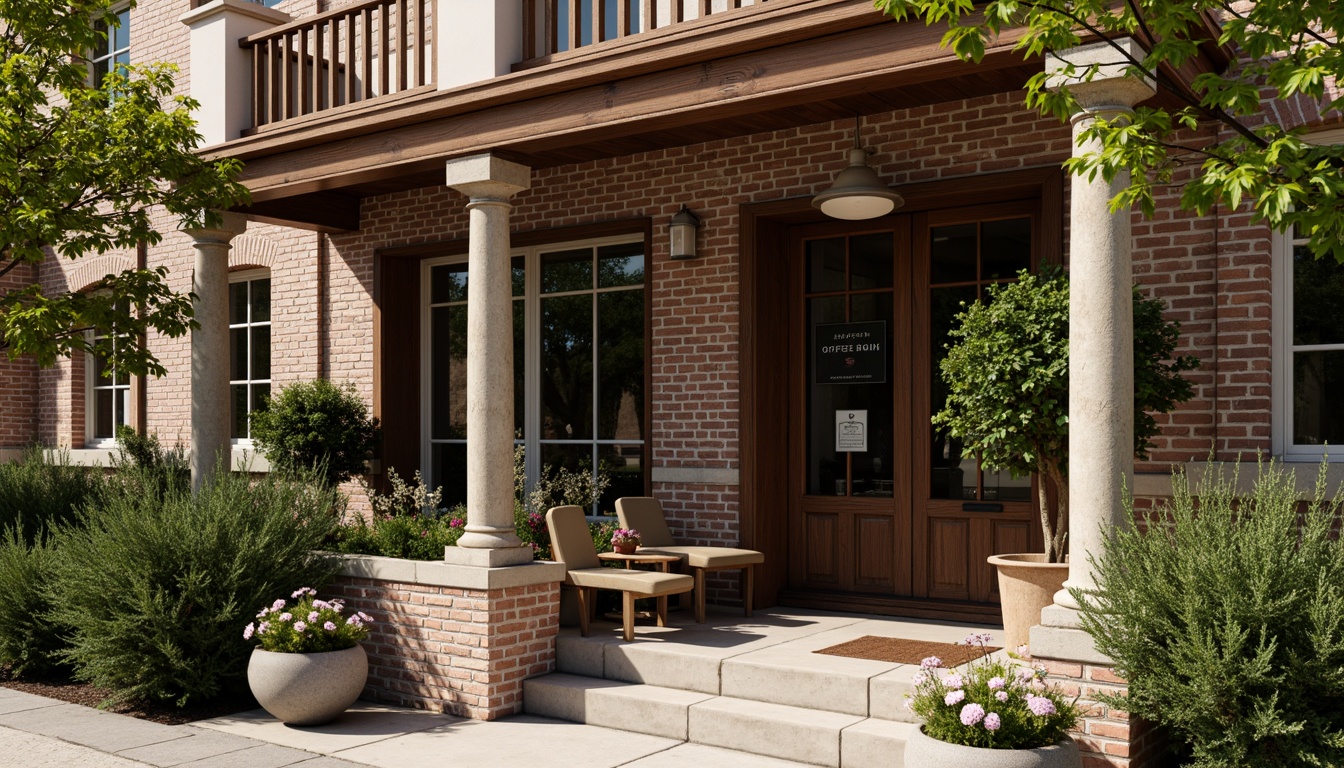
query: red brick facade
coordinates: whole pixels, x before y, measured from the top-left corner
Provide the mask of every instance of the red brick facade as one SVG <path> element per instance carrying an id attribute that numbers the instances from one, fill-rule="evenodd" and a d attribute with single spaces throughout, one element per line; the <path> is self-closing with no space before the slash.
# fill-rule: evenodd
<path id="1" fill-rule="evenodd" d="M 1076 697 L 1085 715 L 1071 733 L 1082 754 L 1085 768 L 1136 768 L 1154 764 L 1165 748 L 1162 736 L 1149 724 L 1124 711 L 1108 707 L 1094 699 L 1097 693 L 1116 695 L 1125 693 L 1125 681 L 1106 666 L 1042 660 L 1049 673 L 1047 679 L 1069 697 Z"/>

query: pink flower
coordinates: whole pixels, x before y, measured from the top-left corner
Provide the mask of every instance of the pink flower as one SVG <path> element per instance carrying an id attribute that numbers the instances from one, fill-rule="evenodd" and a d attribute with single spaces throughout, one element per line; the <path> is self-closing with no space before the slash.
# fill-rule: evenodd
<path id="1" fill-rule="evenodd" d="M 334 631 L 337 629 L 337 625 L 330 621 L 326 621 L 323 626 L 324 630 L 329 631 Z"/>
<path id="2" fill-rule="evenodd" d="M 1028 709 L 1035 715 L 1040 716 L 1046 716 L 1056 714 L 1056 708 L 1052 701 L 1048 698 L 1043 696 L 1036 696 L 1028 695 L 1027 700 Z"/>
<path id="3" fill-rule="evenodd" d="M 964 680 L 960 674 L 953 673 L 944 678 L 943 682 L 947 687 L 955 689 L 962 688 L 964 684 Z"/>
<path id="4" fill-rule="evenodd" d="M 979 723 L 985 716 L 985 709 L 980 705 L 975 703 L 971 703 L 963 707 L 960 714 L 960 719 L 963 724 L 969 726 L 973 726 Z"/>
<path id="5" fill-rule="evenodd" d="M 270 627 L 270 622 L 263 621 L 258 626 L 257 631 L 257 635 L 264 634 L 269 631 Z"/>
<path id="6" fill-rule="evenodd" d="M 358 626 L 362 626 L 362 621 L 358 615 L 353 615 L 348 618 L 346 623 L 350 625 Z"/>
<path id="7" fill-rule="evenodd" d="M 1001 721 L 1000 716 L 996 713 L 991 712 L 986 715 L 984 719 L 984 727 L 990 731 L 997 731 L 1001 726 Z"/>
<path id="8" fill-rule="evenodd" d="M 294 623 L 294 630 L 300 633 L 304 632 L 307 628 L 307 624 L 302 621 Z"/>
<path id="9" fill-rule="evenodd" d="M 1006 682 L 1004 678 L 996 676 L 990 679 L 987 684 L 991 690 L 999 690 L 1005 687 Z"/>
<path id="10" fill-rule="evenodd" d="M 250 640 L 253 636 L 255 629 L 253 624 L 249 623 L 246 627 L 243 632 L 243 636 L 244 640 Z"/>
<path id="11" fill-rule="evenodd" d="M 1021 657 L 1029 657 L 1029 648 L 1027 644 L 1023 644 L 1018 646 L 1016 650 L 1016 654 Z"/>
<path id="12" fill-rule="evenodd" d="M 936 656 L 931 656 L 923 659 L 920 665 L 922 669 L 932 669 L 942 667 L 942 662 L 940 658 Z"/>
<path id="13" fill-rule="evenodd" d="M 278 599 L 274 601 L 271 607 L 271 611 L 278 611 L 282 609 L 287 605 L 284 599 Z"/>
<path id="14" fill-rule="evenodd" d="M 284 612 L 278 617 L 280 621 L 285 622 L 292 620 L 292 615 L 288 612 Z"/>
<path id="15" fill-rule="evenodd" d="M 313 611 L 308 614 L 307 621 L 310 623 L 316 622 L 319 619 L 320 615 L 317 611 Z"/>
<path id="16" fill-rule="evenodd" d="M 929 673 L 922 669 L 913 675 L 912 680 L 913 685 L 918 686 L 922 685 L 930 679 Z"/>
<path id="17" fill-rule="evenodd" d="M 309 587 L 301 587 L 292 594 L 292 598 L 299 599 L 305 595 L 311 595 L 315 596 L 317 594 L 316 590 Z"/>
<path id="18" fill-rule="evenodd" d="M 1006 702 L 1009 698 L 1009 694 L 1005 691 L 1000 690 L 994 694 L 996 699 L 1001 702 Z"/>
<path id="19" fill-rule="evenodd" d="M 947 693 L 944 700 L 947 706 L 952 706 L 964 700 L 965 696 L 965 692 L 962 690 L 954 690 Z"/>

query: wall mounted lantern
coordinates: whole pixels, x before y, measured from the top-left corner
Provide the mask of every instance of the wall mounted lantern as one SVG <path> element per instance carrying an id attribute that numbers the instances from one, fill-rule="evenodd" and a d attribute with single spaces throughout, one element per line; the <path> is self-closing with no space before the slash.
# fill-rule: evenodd
<path id="1" fill-rule="evenodd" d="M 671 248 L 669 257 L 673 260 L 688 260 L 696 257 L 696 237 L 700 222 L 699 218 L 683 205 L 680 211 L 672 217 L 669 226 Z"/>
<path id="2" fill-rule="evenodd" d="M 831 187 L 815 196 L 811 204 L 830 217 L 847 220 L 862 220 L 876 218 L 890 213 L 903 204 L 903 198 L 882 181 L 878 174 L 867 165 L 867 153 L 860 143 L 860 119 L 856 114 L 855 139 L 854 147 L 849 150 L 849 167 L 839 173 Z"/>

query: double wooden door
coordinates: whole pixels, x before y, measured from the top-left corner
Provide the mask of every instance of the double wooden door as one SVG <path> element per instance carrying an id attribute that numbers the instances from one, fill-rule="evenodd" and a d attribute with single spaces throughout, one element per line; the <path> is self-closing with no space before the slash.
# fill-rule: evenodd
<path id="1" fill-rule="evenodd" d="M 1039 261 L 1040 211 L 1034 200 L 885 217 L 874 222 L 833 222 L 793 228 L 790 242 L 789 477 L 789 588 L 798 593 L 862 597 L 875 609 L 898 613 L 921 599 L 980 604 L 997 603 L 997 582 L 985 558 L 994 553 L 1035 551 L 1040 542 L 1031 480 L 980 467 L 976 457 L 962 451 L 960 441 L 930 423 L 947 395 L 937 369 L 963 303 L 985 298 L 987 287 L 1014 279 L 1020 269 L 1034 269 Z"/>

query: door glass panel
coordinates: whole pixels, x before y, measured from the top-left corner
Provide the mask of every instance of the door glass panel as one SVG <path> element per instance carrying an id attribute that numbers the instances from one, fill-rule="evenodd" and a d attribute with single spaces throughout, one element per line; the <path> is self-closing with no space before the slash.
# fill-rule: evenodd
<path id="1" fill-rule="evenodd" d="M 850 237 L 850 288 L 856 290 L 890 288 L 893 283 L 894 234 L 889 232 Z"/>
<path id="2" fill-rule="evenodd" d="M 972 223 L 932 228 L 930 232 L 931 239 L 930 246 L 930 280 L 931 284 L 969 282 L 977 280 L 977 240 L 976 225 Z"/>
<path id="3" fill-rule="evenodd" d="M 974 457 L 963 457 L 961 440 L 950 436 L 944 428 L 932 426 L 931 482 L 930 498 L 950 499 L 975 498 L 977 481 Z M 931 379 L 931 413 L 938 413 L 946 403 L 947 389 L 942 380 L 940 369 L 941 361 L 946 357 L 950 330 L 953 326 L 955 316 L 962 310 L 962 304 L 975 301 L 977 289 L 974 285 L 948 288 L 936 288 L 931 291 L 930 358 L 932 364 Z"/>
<path id="4" fill-rule="evenodd" d="M 844 400 L 836 403 L 837 408 L 866 410 L 867 452 L 850 452 L 852 495 L 870 497 L 890 497 L 894 496 L 893 469 L 894 465 L 892 428 L 894 419 L 894 378 L 889 371 L 884 383 L 853 384 L 844 387 Z M 882 321 L 886 323 L 885 349 L 892 350 L 893 300 L 891 292 L 852 295 L 850 321 L 855 322 Z M 832 421 L 831 430 L 836 429 Z"/>
<path id="5" fill-rule="evenodd" d="M 845 237 L 809 241 L 806 245 L 807 281 L 806 291 L 810 293 L 841 291 L 845 289 Z"/>
<path id="6" fill-rule="evenodd" d="M 1032 500 L 1032 482 L 1030 476 L 1014 478 L 1008 470 L 991 471 L 987 469 L 983 472 L 984 500 L 995 501 L 1028 502 Z"/>
<path id="7" fill-rule="evenodd" d="M 982 224 L 982 245 L 981 249 L 983 262 L 981 279 L 988 280 L 1015 277 L 1021 270 L 1030 268 L 1031 260 L 1031 220 L 1027 218 L 1012 219 L 986 222 Z"/>
<path id="8" fill-rule="evenodd" d="M 807 493 L 815 495 L 848 495 L 846 462 L 843 455 L 836 453 L 834 440 L 835 412 L 847 398 L 848 391 L 853 385 L 815 385 L 815 360 L 808 354 L 808 401 L 809 405 L 807 454 Z M 817 325 L 845 322 L 845 296 L 807 299 L 808 340 L 814 337 L 813 331 Z"/>

